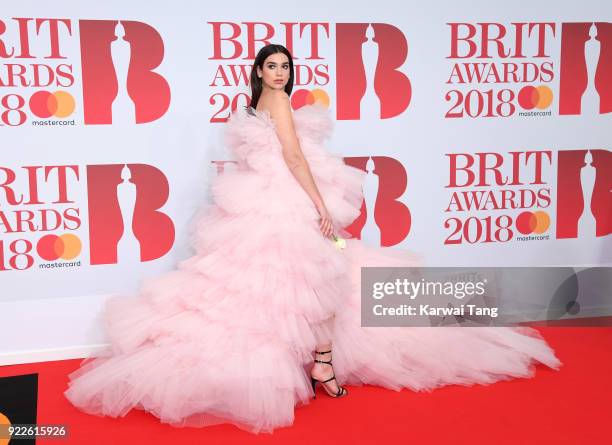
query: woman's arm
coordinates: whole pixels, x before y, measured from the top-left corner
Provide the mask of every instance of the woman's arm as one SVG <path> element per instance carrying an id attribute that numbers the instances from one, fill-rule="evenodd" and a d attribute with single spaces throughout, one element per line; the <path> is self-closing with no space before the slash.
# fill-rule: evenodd
<path id="1" fill-rule="evenodd" d="M 294 127 L 289 96 L 283 91 L 278 91 L 273 93 L 270 113 L 275 123 L 277 135 L 282 146 L 282 151 L 283 157 L 290 171 L 314 203 L 321 217 L 320 226 L 321 231 L 325 237 L 330 237 L 333 233 L 333 225 L 329 213 L 326 208 L 324 202 L 316 185 L 307 161 L 304 156 L 299 143 Z"/>

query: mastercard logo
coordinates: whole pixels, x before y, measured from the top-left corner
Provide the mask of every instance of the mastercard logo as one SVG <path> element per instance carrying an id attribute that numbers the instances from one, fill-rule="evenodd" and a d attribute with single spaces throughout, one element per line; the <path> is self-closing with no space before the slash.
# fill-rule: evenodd
<path id="1" fill-rule="evenodd" d="M 545 109 L 551 105 L 553 98 L 553 92 L 548 86 L 542 85 L 537 87 L 531 86 L 525 86 L 519 91 L 518 98 L 519 105 L 524 109 L 529 110 L 534 109 L 532 108 Z"/>
<path id="2" fill-rule="evenodd" d="M 51 117 L 64 118 L 69 116 L 75 111 L 75 99 L 70 93 L 63 91 L 57 91 L 53 93 L 46 91 L 38 91 L 31 96 L 29 102 L 29 107 L 33 114 L 40 118 L 47 118 Z"/>
<path id="3" fill-rule="evenodd" d="M 75 258 L 80 254 L 82 246 L 80 239 L 73 234 L 54 235 L 50 234 L 42 237 L 37 243 L 36 248 L 38 254 L 43 260 L 52 261 L 59 259 L 69 260 Z"/>
<path id="4" fill-rule="evenodd" d="M 329 108 L 330 100 L 328 94 L 323 90 L 319 89 L 315 89 L 311 91 L 305 89 L 301 89 L 293 92 L 291 96 L 291 104 L 293 109 L 297 110 L 305 105 L 309 105 L 318 102 Z"/>
<path id="5" fill-rule="evenodd" d="M 546 232 L 550 225 L 550 217 L 546 212 L 542 211 L 530 212 L 532 211 L 525 211 L 518 215 L 515 222 L 517 230 L 524 235 L 528 235 L 533 233 L 540 234 Z"/>
<path id="6" fill-rule="evenodd" d="M 0 445 L 8 445 L 9 441 L 10 441 L 10 437 L 8 437 L 8 427 L 12 426 L 11 425 L 11 422 L 9 418 L 1 412 L 0 413 L 0 429 L 4 432 L 6 433 L 7 437 L 4 437 L 4 435 L 0 436 Z"/>

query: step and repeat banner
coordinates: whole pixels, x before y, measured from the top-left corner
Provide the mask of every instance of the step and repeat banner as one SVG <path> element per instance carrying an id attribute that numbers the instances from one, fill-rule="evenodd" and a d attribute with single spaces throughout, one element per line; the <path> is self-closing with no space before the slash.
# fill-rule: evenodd
<path id="1" fill-rule="evenodd" d="M 98 319 L 103 302 L 110 294 L 136 292 L 142 279 L 172 269 L 177 262 L 192 254 L 190 226 L 198 209 L 207 202 L 209 181 L 233 165 L 223 142 L 223 127 L 231 113 L 250 103 L 248 80 L 255 53 L 266 43 L 284 44 L 294 56 L 295 84 L 291 100 L 295 109 L 318 100 L 328 106 L 336 125 L 327 147 L 366 172 L 363 213 L 347 230 L 370 244 L 415 250 L 424 254 L 428 266 L 612 266 L 612 4 L 604 1 L 518 5 L 444 1 L 417 6 L 400 2 L 250 2 L 237 0 L 228 4 L 208 4 L 196 1 L 106 2 L 86 5 L 78 1 L 21 2 L 3 6 L 0 17 L 0 305 L 5 320 L 1 329 L 0 357 L 24 350 L 62 350 L 104 342 Z"/>

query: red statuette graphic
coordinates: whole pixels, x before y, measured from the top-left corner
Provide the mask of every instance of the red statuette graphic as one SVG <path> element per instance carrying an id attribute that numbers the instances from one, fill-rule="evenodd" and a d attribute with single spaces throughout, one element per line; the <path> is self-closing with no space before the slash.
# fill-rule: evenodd
<path id="1" fill-rule="evenodd" d="M 406 190 L 407 186 L 407 174 L 405 168 L 398 160 L 383 156 L 374 156 L 370 159 L 374 160 L 375 169 L 373 173 L 379 177 L 378 192 L 375 203 L 374 215 L 366 215 L 365 201 L 362 207 L 362 213 L 346 230 L 354 236 L 359 237 L 364 226 L 367 218 L 374 218 L 376 224 L 380 230 L 381 240 L 381 246 L 392 246 L 400 243 L 408 236 L 411 226 L 411 213 L 408 207 L 399 200 Z M 366 171 L 366 167 L 369 157 L 344 157 L 346 164 Z"/>
<path id="2" fill-rule="evenodd" d="M 604 149 L 594 149 L 590 150 L 564 150 L 558 152 L 557 205 L 557 238 L 575 238 L 602 237 L 612 234 L 612 152 Z"/>
<path id="3" fill-rule="evenodd" d="M 128 100 L 135 110 L 135 116 L 131 121 L 139 124 L 157 120 L 166 113 L 170 104 L 170 88 L 165 78 L 153 71 L 163 61 L 164 47 L 162 39 L 158 32 L 148 24 L 132 21 L 100 20 L 80 20 L 79 24 L 81 43 L 81 56 L 83 75 L 84 120 L 86 124 L 113 124 L 113 103 L 119 94 L 127 87 Z M 127 77 L 127 85 L 120 83 L 125 73 Z M 118 65 L 118 61 L 124 61 L 126 65 Z M 119 31 L 118 23 L 124 28 Z M 113 59 L 114 53 L 118 59 Z"/>
<path id="4" fill-rule="evenodd" d="M 398 70 L 405 63 L 408 55 L 408 44 L 405 36 L 399 29 L 389 24 L 377 23 L 371 25 L 374 36 L 371 41 L 367 38 L 369 23 L 339 23 L 336 27 L 337 74 L 336 78 L 337 92 L 337 120 L 358 120 L 361 116 L 360 112 L 362 100 L 367 95 L 375 96 L 374 101 L 379 103 L 380 119 L 393 118 L 405 111 L 410 104 L 412 93 L 411 82 L 405 73 Z M 368 83 L 367 72 L 374 72 L 373 85 Z M 376 64 L 374 66 L 365 65 L 368 63 Z"/>
<path id="5" fill-rule="evenodd" d="M 117 245 L 122 236 L 133 233 L 140 245 L 140 261 L 148 261 L 159 258 L 169 251 L 174 242 L 175 236 L 174 225 L 170 217 L 158 210 L 166 203 L 169 195 L 169 184 L 164 174 L 154 166 L 142 164 L 127 164 L 132 175 L 129 183 L 135 185 L 136 193 L 132 227 L 124 227 L 125 209 L 123 216 L 118 197 L 119 185 L 127 183 L 122 180 L 122 171 L 125 164 L 114 164 L 110 165 L 88 165 L 87 171 L 89 206 L 89 221 L 90 255 L 91 264 L 117 264 Z"/>
<path id="6" fill-rule="evenodd" d="M 604 114 L 612 111 L 612 23 L 600 22 L 588 23 L 562 23 L 561 59 L 559 93 L 559 114 L 564 115 L 591 114 Z"/>

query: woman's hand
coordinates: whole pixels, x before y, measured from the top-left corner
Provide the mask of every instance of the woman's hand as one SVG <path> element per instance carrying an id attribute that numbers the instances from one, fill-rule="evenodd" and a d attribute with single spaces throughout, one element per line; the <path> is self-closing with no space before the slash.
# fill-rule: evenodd
<path id="1" fill-rule="evenodd" d="M 329 213 L 325 205 L 321 203 L 321 204 L 316 206 L 318 212 L 320 216 L 320 230 L 324 237 L 329 238 L 333 235 L 334 229 L 332 221 Z"/>

